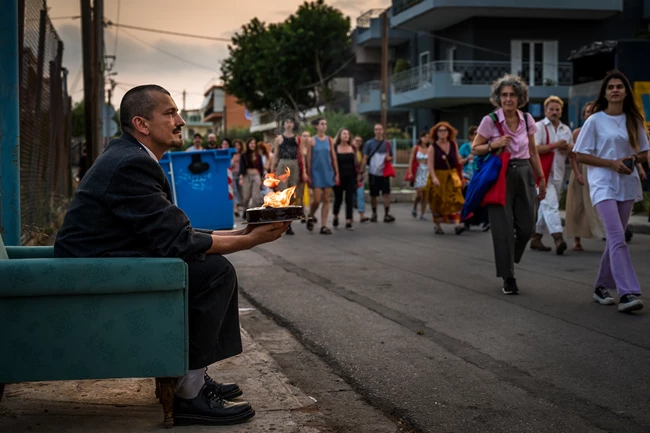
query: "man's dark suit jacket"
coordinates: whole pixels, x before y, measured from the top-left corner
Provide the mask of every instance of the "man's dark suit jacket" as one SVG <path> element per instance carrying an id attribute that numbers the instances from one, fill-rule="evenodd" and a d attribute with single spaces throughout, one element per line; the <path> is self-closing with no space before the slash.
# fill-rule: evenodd
<path id="1" fill-rule="evenodd" d="M 193 229 L 186 214 L 171 202 L 171 189 L 162 168 L 132 135 L 125 133 L 119 138 L 111 140 L 101 156 L 97 158 L 80 183 L 75 193 L 62 225 L 56 236 L 54 251 L 56 257 L 129 257 L 134 256 L 157 257 L 176 257 L 187 259 L 204 254 L 212 245 L 211 235 Z"/>

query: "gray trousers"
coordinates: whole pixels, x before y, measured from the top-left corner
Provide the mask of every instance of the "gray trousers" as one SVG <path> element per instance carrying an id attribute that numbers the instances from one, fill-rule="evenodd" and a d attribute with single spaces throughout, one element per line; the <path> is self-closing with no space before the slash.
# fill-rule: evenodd
<path id="1" fill-rule="evenodd" d="M 529 160 L 511 160 L 506 175 L 506 202 L 504 207 L 496 205 L 488 205 L 488 211 L 493 241 L 497 277 L 506 278 L 515 278 L 514 263 L 519 263 L 529 241 L 534 233 L 537 202 L 535 180 Z"/>

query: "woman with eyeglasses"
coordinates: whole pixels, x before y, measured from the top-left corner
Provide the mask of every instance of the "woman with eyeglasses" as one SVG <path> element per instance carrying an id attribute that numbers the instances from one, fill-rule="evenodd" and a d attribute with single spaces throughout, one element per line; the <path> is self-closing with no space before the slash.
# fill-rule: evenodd
<path id="1" fill-rule="evenodd" d="M 460 222 L 461 211 L 464 203 L 462 190 L 463 182 L 459 169 L 459 158 L 458 146 L 455 141 L 457 132 L 448 122 L 439 122 L 430 131 L 431 144 L 427 151 L 429 175 L 426 187 L 430 207 L 433 215 L 434 233 L 440 235 L 444 234 L 441 223 L 454 222 L 456 235 L 460 235 L 465 229 Z"/>

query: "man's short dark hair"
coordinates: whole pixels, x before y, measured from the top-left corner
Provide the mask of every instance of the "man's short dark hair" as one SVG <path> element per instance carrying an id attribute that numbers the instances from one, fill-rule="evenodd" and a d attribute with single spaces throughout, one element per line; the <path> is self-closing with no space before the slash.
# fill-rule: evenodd
<path id="1" fill-rule="evenodd" d="M 193 136 L 193 138 L 197 138 L 198 137 L 202 139 L 203 139 L 202 135 L 199 133 L 195 133 Z"/>
<path id="2" fill-rule="evenodd" d="M 154 110 L 156 107 L 156 103 L 154 99 L 151 95 L 152 92 L 159 92 L 171 96 L 167 90 L 157 85 L 149 84 L 135 87 L 126 92 L 120 104 L 120 122 L 122 130 L 129 132 L 133 130 L 132 119 L 137 116 L 139 116 L 150 119 Z"/>

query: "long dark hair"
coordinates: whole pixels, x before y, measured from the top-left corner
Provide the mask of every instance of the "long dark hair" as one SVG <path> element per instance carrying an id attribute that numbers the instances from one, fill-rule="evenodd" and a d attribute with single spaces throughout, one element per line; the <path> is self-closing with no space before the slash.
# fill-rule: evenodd
<path id="1" fill-rule="evenodd" d="M 258 153 L 257 143 L 255 138 L 250 138 L 246 140 L 245 151 L 243 152 L 243 156 L 245 160 L 247 168 L 257 168 L 256 164 Z M 250 150 L 249 144 L 251 141 L 255 142 L 256 146 L 255 150 Z"/>
<path id="2" fill-rule="evenodd" d="M 614 70 L 607 74 L 601 84 L 600 91 L 592 109 L 592 113 L 603 111 L 608 108 L 608 102 L 605 97 L 608 84 L 613 79 L 618 79 L 622 81 L 626 91 L 626 95 L 623 104 L 623 111 L 626 116 L 626 126 L 630 143 L 635 152 L 639 150 L 639 143 L 638 131 L 640 126 L 645 132 L 645 117 L 637 102 L 632 86 L 626 76 L 618 70 Z"/>

